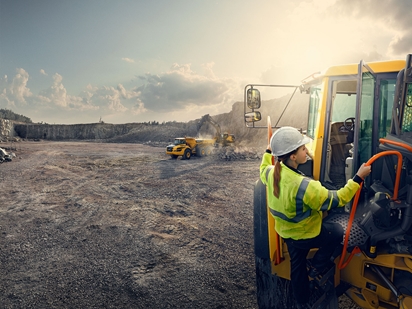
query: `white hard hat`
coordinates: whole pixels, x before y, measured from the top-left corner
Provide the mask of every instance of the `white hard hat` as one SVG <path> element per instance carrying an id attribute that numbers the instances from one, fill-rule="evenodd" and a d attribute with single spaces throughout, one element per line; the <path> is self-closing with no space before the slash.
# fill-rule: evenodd
<path id="1" fill-rule="evenodd" d="M 310 142 L 310 138 L 307 137 L 301 134 L 296 128 L 286 126 L 280 128 L 274 132 L 270 140 L 270 146 L 272 150 L 272 154 L 277 157 L 287 154 Z"/>

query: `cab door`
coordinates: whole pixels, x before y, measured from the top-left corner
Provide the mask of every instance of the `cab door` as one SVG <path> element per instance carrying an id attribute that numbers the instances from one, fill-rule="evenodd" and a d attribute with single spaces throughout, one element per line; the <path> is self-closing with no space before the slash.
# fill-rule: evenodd
<path id="1" fill-rule="evenodd" d="M 352 176 L 361 164 L 366 162 L 374 155 L 378 152 L 379 139 L 385 137 L 390 130 L 397 72 L 375 73 L 365 62 L 361 61 L 358 68 L 358 94 L 356 104 L 356 121 L 354 131 L 354 150 L 353 165 Z"/>

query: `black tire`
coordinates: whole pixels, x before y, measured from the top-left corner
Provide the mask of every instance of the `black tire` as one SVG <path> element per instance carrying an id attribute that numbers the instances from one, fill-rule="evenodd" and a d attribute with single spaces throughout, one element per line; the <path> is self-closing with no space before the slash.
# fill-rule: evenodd
<path id="1" fill-rule="evenodd" d="M 276 309 L 295 308 L 295 303 L 291 288 L 290 281 L 279 277 L 271 273 L 271 263 L 269 255 L 269 247 L 268 226 L 266 200 L 266 187 L 260 180 L 256 182 L 254 190 L 254 242 L 255 256 L 256 278 L 257 301 L 260 309 L 265 309 L 267 308 Z"/>
<path id="2" fill-rule="evenodd" d="M 178 155 L 171 155 L 172 160 L 173 159 L 177 159 L 178 157 Z"/>
<path id="3" fill-rule="evenodd" d="M 271 274 L 271 264 L 270 259 L 263 259 L 255 256 L 256 274 L 256 286 L 258 307 L 261 309 L 275 309 L 296 308 L 295 301 L 294 301 L 292 288 L 289 280 Z"/>
<path id="4" fill-rule="evenodd" d="M 260 258 L 265 259 L 270 258 L 269 253 L 269 248 L 268 225 L 267 215 L 266 198 L 266 186 L 259 180 L 255 183 L 254 192 L 254 243 L 255 255 Z"/>
<path id="5" fill-rule="evenodd" d="M 212 148 L 211 147 L 207 147 L 205 151 L 205 155 L 208 156 L 212 154 Z"/>
<path id="6" fill-rule="evenodd" d="M 188 160 L 190 159 L 191 155 L 191 151 L 190 149 L 186 149 L 184 152 L 183 159 Z"/>
<path id="7" fill-rule="evenodd" d="M 197 156 L 201 157 L 206 155 L 206 151 L 204 147 L 197 147 L 197 148 L 196 152 Z"/>

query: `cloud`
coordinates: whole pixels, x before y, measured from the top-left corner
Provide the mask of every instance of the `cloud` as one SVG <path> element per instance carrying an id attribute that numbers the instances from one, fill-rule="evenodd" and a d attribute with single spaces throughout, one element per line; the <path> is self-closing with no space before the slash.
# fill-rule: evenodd
<path id="1" fill-rule="evenodd" d="M 127 93 L 122 85 L 119 85 L 117 89 L 113 87 L 105 86 L 98 88 L 93 94 L 90 100 L 93 105 L 100 106 L 102 110 L 107 110 L 113 112 L 124 112 L 128 109 L 121 103 L 121 99 L 127 97 Z"/>
<path id="2" fill-rule="evenodd" d="M 396 37 L 390 42 L 389 47 L 393 52 L 394 53 L 400 55 L 404 55 L 411 52 L 412 48 L 412 33 L 408 32 L 406 33 L 405 33 L 401 36 Z"/>
<path id="3" fill-rule="evenodd" d="M 410 0 L 380 0 L 379 2 L 368 0 L 337 0 L 333 8 L 335 12 L 339 12 L 339 15 L 353 16 L 359 19 L 366 19 L 372 22 L 377 31 L 379 31 L 379 27 L 384 28 L 392 32 L 392 39 L 388 49 L 395 55 L 404 55 L 412 50 L 412 36 L 409 30 L 412 17 L 411 3 Z"/>
<path id="4" fill-rule="evenodd" d="M 47 76 L 48 76 L 48 75 L 43 68 L 42 70 L 41 68 L 40 73 L 41 74 Z"/>
<path id="5" fill-rule="evenodd" d="M 53 82 L 49 88 L 41 91 L 38 95 L 33 94 L 27 86 L 29 75 L 25 70 L 20 68 L 16 70 L 16 74 L 11 81 L 7 76 L 0 79 L 0 105 L 15 110 L 15 109 L 27 112 L 39 110 L 77 110 L 77 111 L 92 110 L 96 108 L 88 104 L 80 97 L 68 95 L 66 90 L 62 82 L 62 76 L 56 73 L 53 77 Z"/>
<path id="6" fill-rule="evenodd" d="M 59 118 L 64 121 L 70 116 L 72 121 L 76 121 L 76 116 L 97 118 L 96 113 L 106 119 L 130 119 L 135 120 L 135 115 L 159 115 L 164 112 L 163 119 L 173 118 L 181 120 L 187 119 L 181 113 L 190 113 L 195 118 L 205 111 L 219 113 L 227 111 L 232 105 L 236 96 L 241 90 L 239 84 L 234 80 L 217 78 L 213 72 L 213 63 L 204 64 L 205 74 L 199 74 L 193 71 L 190 64 L 173 64 L 169 71 L 158 74 L 148 73 L 142 76 L 136 82 L 140 85 L 127 88 L 121 84 L 115 86 L 94 86 L 89 84 L 77 95 L 70 95 L 63 83 L 63 76 L 57 73 L 51 77 L 50 86 L 42 90 L 37 94 L 33 94 L 28 87 L 29 75 L 24 69 L 18 69 L 12 80 L 5 76 L 0 79 L 0 106 L 5 106 L 17 112 L 24 112 L 29 118 L 35 113 L 44 120 L 52 122 Z"/>
<path id="7" fill-rule="evenodd" d="M 209 78 L 215 79 L 216 77 L 214 73 L 213 68 L 215 64 L 214 62 L 208 62 L 210 63 L 203 64 L 202 67 L 204 68 L 205 72 L 205 76 Z"/>
<path id="8" fill-rule="evenodd" d="M 77 96 L 69 95 L 65 87 L 62 82 L 64 77 L 57 73 L 53 77 L 53 82 L 50 87 L 42 91 L 32 99 L 32 106 L 37 106 L 42 108 L 54 110 L 59 109 L 63 111 L 75 111 L 82 112 L 99 110 L 104 115 L 113 113 L 126 112 L 130 109 L 124 105 L 129 105 L 132 113 L 137 111 L 142 112 L 145 110 L 141 102 L 137 99 L 137 95 L 135 92 L 126 90 L 123 85 L 119 84 L 116 88 L 111 86 L 94 87 L 90 84 Z"/>
<path id="9" fill-rule="evenodd" d="M 232 104 L 234 81 L 215 78 L 211 71 L 209 66 L 208 76 L 200 75 L 192 71 L 190 64 L 180 65 L 174 63 L 169 71 L 161 74 L 155 74 L 147 73 L 143 76 L 138 77 L 145 81 L 143 85 L 133 89 L 146 109 L 165 112 L 172 111 L 181 110 L 191 106 L 210 106 L 222 104 L 226 105 L 230 102 Z"/>
<path id="10" fill-rule="evenodd" d="M 130 58 L 125 57 L 123 58 L 122 59 L 122 60 L 130 63 L 135 63 L 135 61 L 134 60 Z"/>
<path id="11" fill-rule="evenodd" d="M 44 97 L 49 98 L 51 103 L 52 102 L 56 105 L 62 107 L 68 107 L 69 105 L 67 94 L 67 92 L 63 84 L 62 83 L 62 76 L 57 73 L 53 75 L 53 84 L 47 89 L 40 92 L 40 95 Z"/>
<path id="12" fill-rule="evenodd" d="M 0 103 L 5 105 L 7 108 L 11 108 L 17 105 L 27 105 L 27 99 L 33 95 L 27 85 L 29 79 L 29 75 L 24 69 L 20 68 L 16 70 L 16 74 L 10 82 L 7 75 L 0 79 Z"/>

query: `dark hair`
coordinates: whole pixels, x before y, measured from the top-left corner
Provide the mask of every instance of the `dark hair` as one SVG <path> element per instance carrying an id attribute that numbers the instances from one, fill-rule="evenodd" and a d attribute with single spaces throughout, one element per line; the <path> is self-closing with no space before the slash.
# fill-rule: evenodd
<path id="1" fill-rule="evenodd" d="M 281 177 L 280 178 L 281 170 L 281 166 L 280 162 L 282 162 L 284 163 L 289 157 L 297 152 L 300 147 L 298 147 L 298 148 L 291 152 L 287 154 L 277 157 L 277 162 L 275 162 L 274 171 L 273 176 L 274 174 L 274 184 L 273 193 L 276 198 L 279 198 L 280 193 L 280 189 L 279 185 Z"/>

